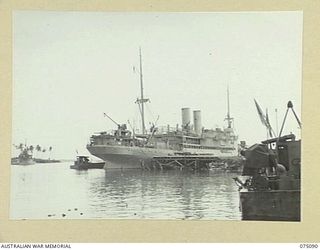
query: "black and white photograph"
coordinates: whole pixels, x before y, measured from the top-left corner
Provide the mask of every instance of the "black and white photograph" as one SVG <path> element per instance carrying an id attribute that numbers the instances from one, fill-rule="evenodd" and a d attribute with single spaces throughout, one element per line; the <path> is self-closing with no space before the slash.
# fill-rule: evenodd
<path id="1" fill-rule="evenodd" d="M 274 221 L 302 221 L 301 206 L 301 133 L 303 121 L 301 117 L 303 11 L 237 12 L 131 12 L 47 11 L 15 10 L 12 15 L 13 29 L 12 135 L 11 166 L 10 220 L 120 219 Z"/>

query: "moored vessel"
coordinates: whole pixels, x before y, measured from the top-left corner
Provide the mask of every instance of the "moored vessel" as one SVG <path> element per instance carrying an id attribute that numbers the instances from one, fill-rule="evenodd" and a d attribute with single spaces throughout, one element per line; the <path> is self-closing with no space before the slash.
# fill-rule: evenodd
<path id="1" fill-rule="evenodd" d="M 156 121 L 149 129 L 145 129 L 144 104 L 150 100 L 144 97 L 143 86 L 141 50 L 140 51 L 140 84 L 141 96 L 135 101 L 139 106 L 141 117 L 141 133 L 136 133 L 135 129 L 129 130 L 126 124 L 119 124 L 106 114 L 104 115 L 116 124 L 117 128 L 110 132 L 101 132 L 91 136 L 90 142 L 87 146 L 88 151 L 93 155 L 101 159 L 106 163 L 105 168 L 118 168 L 122 169 L 131 168 L 140 168 L 152 164 L 153 157 L 162 157 L 178 155 L 195 155 L 214 157 L 231 157 L 238 156 L 238 146 L 237 142 L 238 138 L 234 131 L 232 119 L 230 115 L 229 100 L 229 89 L 228 92 L 228 111 L 226 119 L 229 125 L 225 128 L 206 129 L 202 126 L 201 115 L 201 110 L 193 110 L 193 120 L 191 119 L 191 108 L 182 108 L 182 124 L 174 127 L 166 126 L 156 126 Z"/>
<path id="2" fill-rule="evenodd" d="M 24 147 L 18 157 L 15 157 L 11 159 L 11 164 L 14 165 L 31 165 L 35 164 L 35 162 L 29 149 L 26 147 L 25 149 Z"/>
<path id="3" fill-rule="evenodd" d="M 289 101 L 287 111 L 280 133 L 278 137 L 266 140 L 259 144 L 255 144 L 246 150 L 243 154 L 246 160 L 244 166 L 242 176 L 235 178 L 236 183 L 239 187 L 240 209 L 242 213 L 242 220 L 260 220 L 283 221 L 301 221 L 301 163 L 301 140 L 296 140 L 295 135 L 291 134 L 283 136 L 281 134 L 289 108 L 293 111 L 300 127 L 301 124 L 293 109 L 293 105 Z"/>
<path id="4" fill-rule="evenodd" d="M 77 156 L 76 160 L 75 160 L 73 165 L 70 166 L 70 169 L 80 170 L 97 169 L 102 169 L 104 166 L 104 162 L 91 162 L 88 156 Z"/>

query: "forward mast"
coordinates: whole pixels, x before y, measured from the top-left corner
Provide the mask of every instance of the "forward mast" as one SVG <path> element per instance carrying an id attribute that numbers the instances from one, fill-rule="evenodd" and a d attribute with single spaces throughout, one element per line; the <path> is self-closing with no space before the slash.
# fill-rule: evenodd
<path id="1" fill-rule="evenodd" d="M 141 46 L 139 49 L 139 53 L 140 71 L 139 69 L 140 77 L 140 89 L 141 93 L 140 100 L 138 97 L 135 103 L 137 103 L 139 106 L 140 111 L 141 115 L 142 129 L 142 134 L 145 134 L 146 131 L 145 126 L 144 106 L 144 103 L 148 102 L 149 100 L 148 98 L 144 98 L 143 83 L 143 78 L 142 65 L 142 61 Z"/>

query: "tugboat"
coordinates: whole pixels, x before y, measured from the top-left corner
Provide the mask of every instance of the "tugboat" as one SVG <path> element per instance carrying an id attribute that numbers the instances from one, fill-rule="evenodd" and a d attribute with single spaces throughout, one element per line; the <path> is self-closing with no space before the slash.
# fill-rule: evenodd
<path id="1" fill-rule="evenodd" d="M 88 156 L 77 156 L 76 160 L 75 160 L 73 165 L 70 166 L 71 169 L 81 170 L 96 169 L 103 169 L 105 163 L 103 162 L 96 162 L 98 163 L 91 162 Z"/>
<path id="2" fill-rule="evenodd" d="M 290 108 L 293 112 L 301 129 L 301 123 L 293 109 L 292 101 L 288 101 L 287 111 L 278 137 L 263 141 L 259 144 L 255 144 L 241 153 L 245 157 L 245 161 L 242 176 L 233 179 L 239 187 L 240 205 L 243 220 L 287 221 L 301 221 L 301 206 L 300 202 L 301 198 L 300 190 L 301 185 L 300 181 L 301 173 L 301 140 L 296 140 L 295 135 L 292 134 L 281 136 L 284 125 L 289 110 Z"/>

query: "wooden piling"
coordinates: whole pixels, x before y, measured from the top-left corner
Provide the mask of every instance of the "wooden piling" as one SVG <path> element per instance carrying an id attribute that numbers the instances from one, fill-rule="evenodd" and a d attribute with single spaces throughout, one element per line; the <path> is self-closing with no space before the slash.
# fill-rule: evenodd
<path id="1" fill-rule="evenodd" d="M 175 156 L 153 157 L 153 164 L 158 166 L 162 169 L 177 169 L 181 170 L 185 169 L 198 170 L 204 169 L 207 170 L 216 168 L 217 169 L 229 169 L 233 168 L 236 169 L 242 167 L 242 161 L 240 157 L 226 157 L 222 158 L 213 156 L 195 155 L 173 155 Z M 237 162 L 237 164 L 233 163 Z"/>

